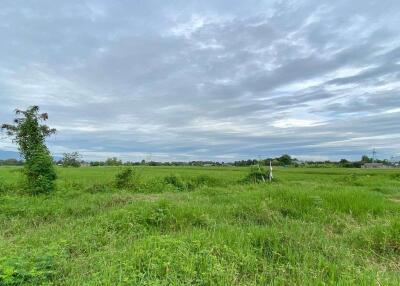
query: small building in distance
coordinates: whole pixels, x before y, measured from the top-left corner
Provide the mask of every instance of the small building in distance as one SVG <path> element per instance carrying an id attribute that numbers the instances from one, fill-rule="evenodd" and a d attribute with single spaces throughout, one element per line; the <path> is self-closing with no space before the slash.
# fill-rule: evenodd
<path id="1" fill-rule="evenodd" d="M 398 167 L 400 166 L 400 156 L 395 156 L 393 157 L 388 161 L 393 165 L 393 166 Z"/>
<path id="2" fill-rule="evenodd" d="M 385 168 L 386 166 L 382 163 L 366 163 L 362 165 L 361 164 L 361 168 Z"/>

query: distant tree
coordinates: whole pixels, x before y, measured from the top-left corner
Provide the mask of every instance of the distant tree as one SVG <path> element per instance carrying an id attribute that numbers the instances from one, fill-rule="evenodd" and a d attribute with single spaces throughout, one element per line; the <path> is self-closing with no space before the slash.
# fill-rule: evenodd
<path id="1" fill-rule="evenodd" d="M 17 144 L 22 157 L 25 161 L 24 173 L 27 179 L 28 186 L 33 193 L 39 193 L 48 192 L 54 190 L 54 183 L 56 176 L 52 158 L 48 149 L 45 143 L 45 138 L 55 133 L 56 130 L 40 123 L 48 119 L 48 113 L 39 113 L 39 106 L 33 106 L 25 110 L 16 109 L 15 113 L 17 117 L 14 120 L 14 124 L 3 124 L 1 127 L 2 130 L 6 130 L 7 135 L 13 137 L 13 141 Z"/>
<path id="2" fill-rule="evenodd" d="M 0 165 L 9 166 L 16 166 L 23 165 L 23 162 L 19 160 L 15 159 L 7 159 L 5 160 L 0 160 Z"/>
<path id="3" fill-rule="evenodd" d="M 352 163 L 345 159 L 341 159 L 338 164 L 341 168 L 342 167 L 347 168 L 352 167 Z"/>
<path id="4" fill-rule="evenodd" d="M 283 165 L 291 165 L 292 161 L 292 159 L 290 155 L 286 154 L 282 155 L 282 156 L 278 158 L 278 161 Z"/>
<path id="5" fill-rule="evenodd" d="M 99 161 L 92 161 L 91 163 L 90 161 L 90 166 L 104 166 L 105 162 Z"/>
<path id="6" fill-rule="evenodd" d="M 361 162 L 364 163 L 372 163 L 373 159 L 368 157 L 367 155 L 363 155 L 361 159 Z"/>
<path id="7" fill-rule="evenodd" d="M 114 158 L 109 158 L 105 161 L 105 165 L 108 166 L 118 166 L 122 165 L 122 161 L 117 159 L 116 157 L 112 157 Z"/>
<path id="8" fill-rule="evenodd" d="M 62 165 L 64 167 L 80 167 L 81 165 L 81 155 L 78 153 L 80 152 L 74 152 L 70 153 L 65 153 L 63 154 Z"/>
<path id="9" fill-rule="evenodd" d="M 281 162 L 277 159 L 272 160 L 271 162 L 273 166 L 277 166 L 281 165 Z M 269 165 L 269 162 L 268 163 Z"/>
<path id="10" fill-rule="evenodd" d="M 161 163 L 153 161 L 148 162 L 148 165 L 151 166 L 157 166 L 161 165 Z"/>

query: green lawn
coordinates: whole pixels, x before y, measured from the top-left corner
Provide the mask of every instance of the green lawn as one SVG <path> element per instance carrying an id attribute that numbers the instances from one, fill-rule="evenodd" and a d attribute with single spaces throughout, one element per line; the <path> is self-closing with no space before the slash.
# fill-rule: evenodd
<path id="1" fill-rule="evenodd" d="M 0 171 L 0 285 L 400 285 L 400 170 L 387 170 L 284 168 L 275 170 L 276 181 L 270 184 L 251 184 L 242 182 L 249 169 L 220 167 L 138 167 L 135 178 L 140 183 L 126 189 L 116 189 L 113 184 L 115 176 L 122 168 L 112 167 L 58 168 L 57 192 L 48 195 L 30 196 L 21 189 L 20 168 L 2 167 Z"/>

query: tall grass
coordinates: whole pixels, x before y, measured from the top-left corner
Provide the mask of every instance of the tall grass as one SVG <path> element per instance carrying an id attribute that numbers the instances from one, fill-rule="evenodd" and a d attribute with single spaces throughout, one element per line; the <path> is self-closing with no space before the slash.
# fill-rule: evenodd
<path id="1" fill-rule="evenodd" d="M 53 194 L 34 196 L 26 194 L 19 183 L 19 168 L 0 168 L 0 279 L 0 285 L 400 285 L 400 227 L 399 222 L 400 206 L 398 202 L 400 183 L 397 170 L 311 169 L 277 169 L 274 175 L 279 179 L 271 184 L 243 183 L 249 169 L 241 168 L 143 167 L 135 169 L 134 183 L 116 185 L 116 175 L 122 172 L 122 168 L 95 168 L 58 169 L 57 191 Z"/>

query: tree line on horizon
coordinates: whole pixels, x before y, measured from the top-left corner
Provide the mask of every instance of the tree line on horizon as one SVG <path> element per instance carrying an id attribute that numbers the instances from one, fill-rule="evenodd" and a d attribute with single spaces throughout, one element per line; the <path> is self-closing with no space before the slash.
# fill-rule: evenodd
<path id="1" fill-rule="evenodd" d="M 146 162 L 145 160 L 137 161 L 128 161 L 124 162 L 116 157 L 107 158 L 105 161 L 88 161 L 82 160 L 82 156 L 77 152 L 73 152 L 71 153 L 64 153 L 62 159 L 54 160 L 53 163 L 59 166 L 68 167 L 93 166 L 93 167 L 100 166 L 233 166 L 242 167 L 258 165 L 268 166 L 270 161 L 273 166 L 284 166 L 299 167 L 303 166 L 314 167 L 327 167 L 360 168 L 363 164 L 372 162 L 381 163 L 386 165 L 390 165 L 389 160 L 374 160 L 366 155 L 362 156 L 361 160 L 355 161 L 350 161 L 346 159 L 342 159 L 339 161 L 332 161 L 328 160 L 322 161 L 301 161 L 286 154 L 279 157 L 262 159 L 261 160 L 253 159 L 241 160 L 230 162 L 223 162 L 206 160 L 190 161 L 186 162 L 182 161 L 174 161 L 164 162 L 150 161 Z M 0 166 L 20 166 L 24 165 L 24 161 L 15 159 L 7 159 L 5 160 L 0 160 Z"/>

